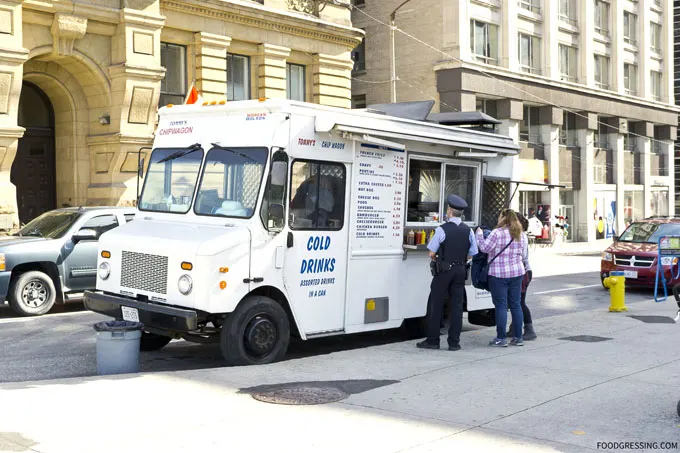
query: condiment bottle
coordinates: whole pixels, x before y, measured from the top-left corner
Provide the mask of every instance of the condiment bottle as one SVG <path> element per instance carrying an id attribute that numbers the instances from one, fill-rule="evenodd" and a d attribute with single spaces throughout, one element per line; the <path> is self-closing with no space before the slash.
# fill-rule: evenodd
<path id="1" fill-rule="evenodd" d="M 413 230 L 409 230 L 407 237 L 407 244 L 412 245 L 416 244 L 415 243 L 415 235 Z"/>
<path id="2" fill-rule="evenodd" d="M 429 239 L 427 240 L 431 241 L 433 238 L 435 234 L 435 230 L 434 229 L 430 231 Z"/>

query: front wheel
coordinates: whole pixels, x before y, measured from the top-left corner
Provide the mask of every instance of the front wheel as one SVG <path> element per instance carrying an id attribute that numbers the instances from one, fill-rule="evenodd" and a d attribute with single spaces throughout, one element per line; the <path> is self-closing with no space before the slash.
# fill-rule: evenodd
<path id="1" fill-rule="evenodd" d="M 155 351 L 161 349 L 171 342 L 172 338 L 169 337 L 143 331 L 140 341 L 140 351 Z"/>
<path id="2" fill-rule="evenodd" d="M 22 274 L 12 282 L 8 296 L 8 301 L 11 308 L 20 315 L 25 316 L 35 316 L 42 315 L 50 311 L 54 304 L 56 299 L 56 291 L 54 283 L 48 275 L 39 271 L 30 271 Z"/>
<path id="3" fill-rule="evenodd" d="M 290 339 L 290 328 L 288 316 L 282 306 L 272 299 L 261 296 L 247 297 L 240 303 L 232 314 L 225 321 L 220 332 L 220 348 L 225 361 L 231 365 L 249 365 L 273 363 L 282 359 L 286 354 Z"/>

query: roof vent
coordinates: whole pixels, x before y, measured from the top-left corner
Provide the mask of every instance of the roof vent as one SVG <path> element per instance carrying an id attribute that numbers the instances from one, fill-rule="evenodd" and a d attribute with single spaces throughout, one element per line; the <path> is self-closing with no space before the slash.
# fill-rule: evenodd
<path id="1" fill-rule="evenodd" d="M 408 102 L 384 104 L 369 105 L 367 111 L 379 112 L 389 116 L 419 121 L 425 121 L 430 113 L 435 103 L 434 101 L 417 101 L 413 102 Z"/>

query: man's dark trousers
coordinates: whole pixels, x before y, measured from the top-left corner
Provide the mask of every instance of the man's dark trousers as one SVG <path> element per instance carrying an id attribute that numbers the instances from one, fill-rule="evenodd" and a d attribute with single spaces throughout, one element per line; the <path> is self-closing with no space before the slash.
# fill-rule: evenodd
<path id="1" fill-rule="evenodd" d="M 449 297 L 449 304 L 450 322 L 448 336 L 448 342 L 449 346 L 455 346 L 459 345 L 462 324 L 466 271 L 465 264 L 461 265 L 454 265 L 451 270 L 441 273 L 432 279 L 430 300 L 431 306 L 431 310 L 427 327 L 427 343 L 434 345 L 440 345 L 440 333 L 443 310 L 446 298 Z"/>

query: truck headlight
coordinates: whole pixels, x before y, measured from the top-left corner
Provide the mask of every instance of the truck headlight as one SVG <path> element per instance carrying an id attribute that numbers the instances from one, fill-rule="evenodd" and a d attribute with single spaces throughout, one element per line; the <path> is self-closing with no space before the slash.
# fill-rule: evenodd
<path id="1" fill-rule="evenodd" d="M 6 260 L 5 255 L 4 253 L 0 253 L 0 271 L 6 271 Z"/>
<path id="2" fill-rule="evenodd" d="M 98 272 L 99 277 L 103 280 L 107 280 L 110 275 L 110 270 L 111 270 L 110 266 L 108 262 L 102 262 L 99 267 Z"/>
<path id="3" fill-rule="evenodd" d="M 193 284 L 191 277 L 188 275 L 183 275 L 179 278 L 178 283 L 178 288 L 181 294 L 186 295 L 187 295 L 191 292 L 192 288 L 192 282 Z"/>
<path id="4" fill-rule="evenodd" d="M 608 252 L 604 252 L 602 255 L 602 260 L 605 261 L 611 261 L 613 260 L 613 256 L 612 254 Z"/>

